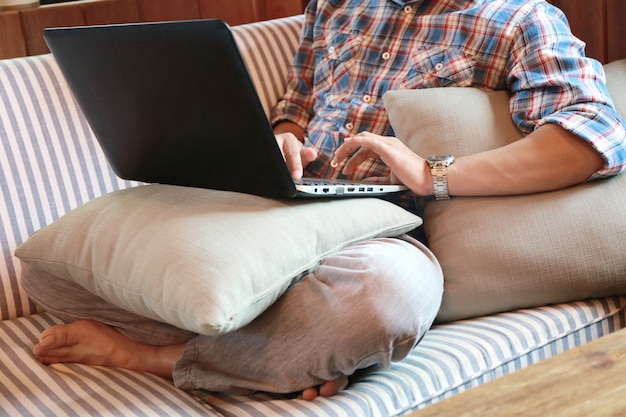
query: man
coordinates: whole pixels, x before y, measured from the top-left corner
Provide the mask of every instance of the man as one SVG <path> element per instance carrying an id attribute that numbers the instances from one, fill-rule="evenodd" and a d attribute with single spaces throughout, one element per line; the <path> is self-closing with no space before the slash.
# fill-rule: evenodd
<path id="1" fill-rule="evenodd" d="M 307 174 L 327 178 L 345 177 L 404 183 L 418 196 L 522 194 L 557 189 L 593 179 L 617 174 L 624 169 L 624 127 L 608 97 L 600 64 L 584 57 L 583 44 L 571 35 L 563 13 L 541 0 L 322 0 L 309 3 L 302 41 L 289 76 L 288 91 L 272 112 L 276 135 L 294 178 Z M 316 270 L 293 287 L 249 326 L 219 337 L 198 336 L 122 312 L 80 289 L 56 280 L 54 288 L 35 273 L 27 277 L 31 288 L 42 288 L 31 296 L 50 311 L 68 311 L 65 300 L 59 301 L 49 294 L 64 294 L 73 304 L 68 320 L 83 317 L 95 318 L 45 330 L 33 353 L 44 363 L 71 362 L 125 367 L 171 378 L 182 389 L 300 391 L 305 399 L 335 394 L 355 370 L 404 358 L 423 335 L 435 318 L 441 297 L 441 270 L 429 250 L 410 237 L 361 243 L 327 257 Z M 509 146 L 455 160 L 450 156 L 429 160 L 415 154 L 394 137 L 380 97 L 389 89 L 425 88 L 442 86 L 473 87 L 511 91 L 511 113 L 516 124 L 529 135 Z"/>

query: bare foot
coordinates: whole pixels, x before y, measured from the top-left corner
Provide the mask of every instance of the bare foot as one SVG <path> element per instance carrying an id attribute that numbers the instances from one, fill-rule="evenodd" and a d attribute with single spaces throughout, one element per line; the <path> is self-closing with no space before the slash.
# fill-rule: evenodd
<path id="1" fill-rule="evenodd" d="M 122 368 L 154 374 L 172 380 L 172 374 L 175 364 L 182 355 L 185 344 L 165 346 L 154 346 L 135 342 L 111 327 L 98 321 L 90 320 L 81 320 L 65 325 L 57 325 L 46 330 L 41 334 L 39 343 L 34 346 L 33 353 L 38 360 L 46 364 L 74 362 L 89 365 L 97 365 Z"/>
<path id="2" fill-rule="evenodd" d="M 36 358 L 44 364 L 65 363 L 80 363 L 88 365 L 115 367 L 150 373 L 171 380 L 175 363 L 181 358 L 186 344 L 163 346 L 153 346 L 136 342 L 106 324 L 92 320 L 80 320 L 69 324 L 56 325 L 46 330 L 41 334 L 39 343 L 33 347 L 33 352 Z M 334 395 L 346 386 L 349 380 L 346 375 L 333 380 L 325 382 L 321 385 L 303 390 L 299 398 L 311 401 L 319 396 L 328 397 Z"/>
<path id="3" fill-rule="evenodd" d="M 338 378 L 334 380 L 324 382 L 323 384 L 317 387 L 314 387 L 303 390 L 299 398 L 309 401 L 311 401 L 319 396 L 325 397 L 329 397 L 333 395 L 346 388 L 348 384 L 348 376 L 343 375 Z"/>

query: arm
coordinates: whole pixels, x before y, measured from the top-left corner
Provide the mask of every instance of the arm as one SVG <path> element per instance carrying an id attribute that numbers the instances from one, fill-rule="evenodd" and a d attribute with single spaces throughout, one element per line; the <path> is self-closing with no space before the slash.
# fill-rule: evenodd
<path id="1" fill-rule="evenodd" d="M 283 96 L 272 110 L 270 120 L 273 126 L 277 141 L 294 179 L 302 177 L 303 168 L 317 157 L 317 152 L 313 149 L 304 147 L 307 126 L 313 111 L 314 101 L 312 92 L 313 86 L 313 77 L 315 69 L 315 58 L 312 47 L 316 5 L 317 1 L 310 1 L 306 10 L 302 36 L 293 63 L 288 72 L 287 89 Z"/>
<path id="2" fill-rule="evenodd" d="M 604 160 L 587 142 L 556 125 L 544 125 L 523 139 L 501 148 L 461 158 L 448 168 L 449 195 L 464 196 L 474 196 L 520 194 L 539 192 L 558 189 L 586 181 L 594 172 L 604 167 Z M 423 157 L 414 153 L 396 138 L 376 135 L 365 132 L 346 139 L 345 145 L 337 150 L 335 160 L 340 162 L 357 149 L 362 148 L 344 165 L 344 172 L 348 173 L 366 159 L 378 155 L 393 170 L 390 181 L 403 183 L 418 195 L 433 195 L 433 182 L 428 165 Z M 380 178 L 371 181 L 389 181 Z"/>
<path id="3" fill-rule="evenodd" d="M 449 185 L 451 195 L 488 195 L 521 194 L 555 190 L 583 182 L 604 166 L 604 159 L 587 142 L 558 126 L 549 124 L 542 126 L 523 139 L 501 148 L 458 159 L 449 169 Z"/>
<path id="4" fill-rule="evenodd" d="M 523 139 L 502 148 L 458 159 L 449 169 L 449 189 L 451 195 L 490 195 L 519 194 L 559 189 L 599 176 L 613 175 L 623 170 L 625 157 L 624 146 L 625 130 L 611 103 L 603 81 L 602 69 L 596 62 L 585 58 L 582 53 L 582 43 L 571 36 L 562 15 L 549 8 L 533 11 L 513 35 L 512 53 L 507 71 L 507 81 L 512 94 L 511 107 L 513 118 L 521 129 L 530 133 Z M 392 170 L 392 181 L 401 181 L 417 194 L 428 195 L 433 193 L 430 171 L 422 156 L 414 154 L 395 138 L 384 138 L 369 134 L 358 134 L 336 152 L 336 160 L 340 162 L 361 146 L 364 146 L 344 168 L 348 172 L 366 158 L 378 154 Z"/>

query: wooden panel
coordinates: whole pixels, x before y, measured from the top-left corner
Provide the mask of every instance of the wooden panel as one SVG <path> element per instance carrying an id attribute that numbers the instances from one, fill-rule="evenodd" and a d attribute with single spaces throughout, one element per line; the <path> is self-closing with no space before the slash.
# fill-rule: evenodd
<path id="1" fill-rule="evenodd" d="M 26 55 L 26 49 L 20 16 L 17 12 L 5 12 L 0 14 L 0 59 L 18 57 Z"/>
<path id="2" fill-rule="evenodd" d="M 219 18 L 231 25 L 236 25 L 253 22 L 260 20 L 255 0 L 199 0 L 200 14 L 202 18 Z"/>
<path id="3" fill-rule="evenodd" d="M 0 59 L 5 58 L 40 54 L 49 52 L 42 35 L 43 29 L 49 27 L 148 21 L 179 20 L 218 17 L 233 25 L 293 15 L 302 13 L 308 0 L 83 0 L 64 3 L 46 5 L 13 12 L 0 12 Z"/>
<path id="4" fill-rule="evenodd" d="M 198 19 L 200 15 L 198 4 L 196 0 L 140 0 L 139 4 L 142 21 L 154 21 L 177 20 Z"/>
<path id="5" fill-rule="evenodd" d="M 85 24 L 84 14 L 81 7 L 77 7 L 71 3 L 66 3 L 57 5 L 43 6 L 38 8 L 28 9 L 21 11 L 22 21 L 25 37 L 27 54 L 30 55 L 44 54 L 50 52 L 42 36 L 43 29 L 48 27 L 65 26 L 76 26 Z"/>
<path id="6" fill-rule="evenodd" d="M 595 58 L 604 63 L 607 62 L 607 54 L 606 47 L 607 43 L 606 26 L 606 0 L 552 0 L 551 2 L 565 12 L 570 24 L 573 33 L 587 44 L 586 51 L 588 56 Z"/>
<path id="7" fill-rule="evenodd" d="M 99 1 L 85 1 L 83 5 L 83 11 L 87 24 L 107 24 L 124 23 L 137 22 L 141 21 L 138 0 L 101 0 Z"/>
<path id="8" fill-rule="evenodd" d="M 626 384 L 623 377 L 626 372 L 626 331 L 622 330 L 610 334 L 588 344 L 567 351 L 478 387 L 471 389 L 409 415 L 407 417 L 500 417 L 504 416 L 521 417 L 555 417 L 624 416 L 626 408 Z"/>
<path id="9" fill-rule="evenodd" d="M 293 0 L 259 0 L 260 20 L 267 20 L 276 18 L 301 14 L 303 10 L 301 2 Z"/>
<path id="10" fill-rule="evenodd" d="M 607 0 L 607 37 L 608 41 L 607 50 L 607 61 L 609 62 L 620 59 L 626 58 L 626 1 L 622 0 Z"/>

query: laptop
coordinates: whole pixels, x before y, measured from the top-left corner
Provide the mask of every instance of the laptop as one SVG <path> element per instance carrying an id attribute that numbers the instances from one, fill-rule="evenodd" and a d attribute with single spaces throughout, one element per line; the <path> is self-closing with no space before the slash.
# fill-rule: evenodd
<path id="1" fill-rule="evenodd" d="M 297 184 L 292 178 L 229 26 L 219 19 L 201 20 L 52 28 L 44 30 L 44 37 L 114 172 L 122 179 L 241 192 L 275 198 L 351 196 L 374 196 L 407 190 L 403 185 L 361 184 L 304 180 Z"/>

